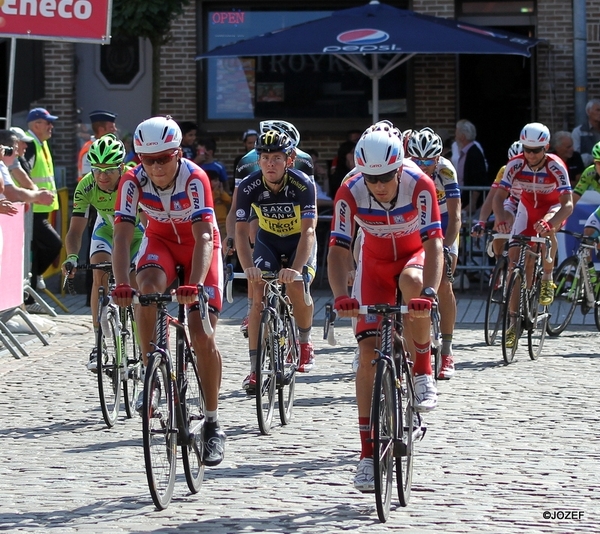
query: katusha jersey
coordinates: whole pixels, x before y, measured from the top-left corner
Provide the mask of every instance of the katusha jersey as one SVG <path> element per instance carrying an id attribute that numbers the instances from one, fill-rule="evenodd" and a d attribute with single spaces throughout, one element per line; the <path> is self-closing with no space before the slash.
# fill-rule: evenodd
<path id="1" fill-rule="evenodd" d="M 414 162 L 404 159 L 396 200 L 390 203 L 380 204 L 370 193 L 361 173 L 344 182 L 338 191 L 335 199 L 329 246 L 340 246 L 350 249 L 354 233 L 354 225 L 358 224 L 363 229 L 363 256 L 376 258 L 385 261 L 394 261 L 411 256 L 422 248 L 422 243 L 428 239 L 443 238 L 435 185 L 431 179 L 421 171 Z"/>
<path id="2" fill-rule="evenodd" d="M 436 187 L 437 199 L 441 216 L 444 216 L 448 211 L 446 200 L 449 198 L 461 199 L 461 194 L 458 182 L 456 170 L 450 161 L 440 155 L 435 169 L 431 177 Z"/>
<path id="3" fill-rule="evenodd" d="M 240 181 L 248 176 L 252 173 L 260 170 L 258 162 L 258 158 L 259 156 L 253 148 L 252 150 L 242 157 L 238 163 L 235 175 L 237 186 Z M 308 154 L 300 149 L 296 148 L 296 157 L 294 161 L 294 168 L 303 172 L 312 179 L 314 179 L 314 167 L 312 157 Z"/>
<path id="4" fill-rule="evenodd" d="M 316 192 L 314 183 L 305 173 L 292 169 L 287 169 L 282 187 L 277 193 L 273 193 L 267 186 L 260 170 L 253 173 L 242 181 L 238 187 L 236 217 L 236 222 L 247 222 L 253 210 L 258 218 L 260 230 L 282 237 L 300 234 L 301 230 L 301 220 L 305 218 L 316 218 Z"/>
<path id="5" fill-rule="evenodd" d="M 513 187 L 520 188 L 521 192 L 520 202 L 528 209 L 537 209 L 554 206 L 559 203 L 560 195 L 572 193 L 567 169 L 561 159 L 553 154 L 547 154 L 543 167 L 534 172 L 528 165 L 523 154 L 513 157 L 507 164 L 499 187 L 510 192 Z"/>
<path id="6" fill-rule="evenodd" d="M 156 235 L 166 240 L 180 244 L 193 245 L 195 241 L 192 232 L 192 225 L 196 222 L 210 222 L 213 227 L 213 242 L 215 248 L 220 248 L 220 236 L 214 212 L 212 193 L 209 180 L 205 172 L 193 162 L 184 158 L 180 162 L 173 186 L 164 191 L 159 190 L 151 181 L 141 165 L 127 172 L 121 179 L 115 213 L 115 224 L 125 221 L 135 223 L 138 204 L 147 215 L 148 221 L 146 236 Z"/>

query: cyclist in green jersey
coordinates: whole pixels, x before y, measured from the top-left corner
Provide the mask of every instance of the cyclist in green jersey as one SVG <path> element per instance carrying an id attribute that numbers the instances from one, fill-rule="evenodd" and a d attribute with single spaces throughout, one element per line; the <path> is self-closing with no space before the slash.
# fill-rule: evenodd
<path id="1" fill-rule="evenodd" d="M 123 143 L 113 134 L 105 134 L 91 145 L 87 156 L 92 168 L 78 184 L 74 193 L 72 216 L 65 242 L 67 257 L 62 266 L 63 275 L 75 276 L 76 268 L 72 269 L 70 273 L 67 272 L 67 263 L 76 266 L 79 259 L 78 254 L 81 247 L 83 234 L 86 230 L 91 206 L 98 210 L 90 245 L 90 263 L 110 262 L 113 242 L 113 222 L 118 185 L 123 172 L 126 153 Z M 98 288 L 107 283 L 107 274 L 102 270 L 94 270 L 90 301 L 94 330 L 98 329 Z M 137 224 L 131 248 L 132 261 L 137 253 L 143 234 L 143 225 Z M 87 368 L 92 371 L 96 372 L 96 353 L 94 348 L 91 353 Z"/>
<path id="2" fill-rule="evenodd" d="M 592 150 L 593 164 L 586 168 L 582 174 L 579 181 L 573 190 L 573 204 L 576 204 L 586 191 L 590 190 L 600 192 L 600 142 L 593 146 Z"/>

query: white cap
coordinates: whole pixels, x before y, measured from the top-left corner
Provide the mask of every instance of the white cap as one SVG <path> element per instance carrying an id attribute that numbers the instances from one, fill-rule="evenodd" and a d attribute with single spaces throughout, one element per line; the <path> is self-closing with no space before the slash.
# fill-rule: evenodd
<path id="1" fill-rule="evenodd" d="M 17 138 L 19 141 L 23 141 L 29 143 L 34 141 L 34 138 L 29 135 L 26 134 L 24 130 L 18 127 L 11 127 L 10 130 Z"/>

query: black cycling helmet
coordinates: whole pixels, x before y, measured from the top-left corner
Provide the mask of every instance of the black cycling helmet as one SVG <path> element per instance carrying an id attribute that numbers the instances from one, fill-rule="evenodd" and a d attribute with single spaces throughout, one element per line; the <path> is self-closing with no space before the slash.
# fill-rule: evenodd
<path id="1" fill-rule="evenodd" d="M 258 154 L 265 153 L 282 152 L 288 155 L 293 151 L 293 144 L 290 138 L 286 135 L 280 132 L 273 130 L 269 130 L 258 137 L 255 144 L 255 149 Z"/>

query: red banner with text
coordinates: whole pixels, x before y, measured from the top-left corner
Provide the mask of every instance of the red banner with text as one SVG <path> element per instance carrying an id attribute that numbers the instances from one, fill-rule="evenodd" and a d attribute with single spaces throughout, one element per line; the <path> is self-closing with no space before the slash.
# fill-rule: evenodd
<path id="1" fill-rule="evenodd" d="M 112 0 L 0 0 L 0 36 L 26 37 L 38 39 L 59 40 L 82 42 L 96 42 L 106 44 L 110 42 L 110 29 L 112 6 Z"/>

